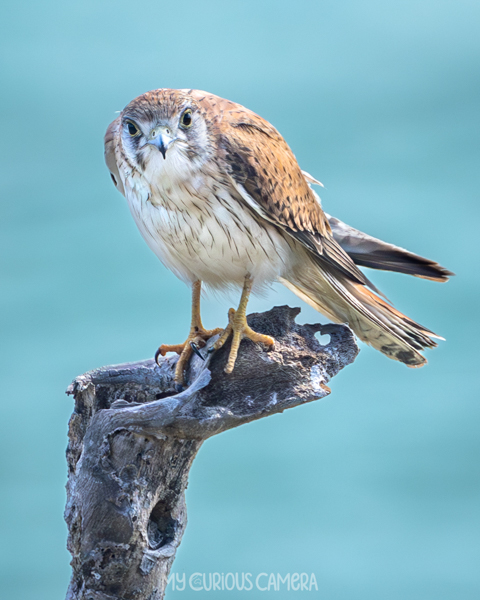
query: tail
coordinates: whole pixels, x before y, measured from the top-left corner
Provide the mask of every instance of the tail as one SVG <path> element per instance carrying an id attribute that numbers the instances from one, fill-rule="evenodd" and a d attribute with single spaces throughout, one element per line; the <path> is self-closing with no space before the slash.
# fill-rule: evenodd
<path id="1" fill-rule="evenodd" d="M 398 272 L 445 283 L 454 274 L 435 262 L 410 252 L 402 248 L 370 236 L 344 223 L 338 219 L 327 215 L 334 238 L 347 253 L 357 265 L 371 268 Z"/>
<path id="2" fill-rule="evenodd" d="M 392 359 L 400 361 L 410 367 L 421 367 L 428 361 L 419 353 L 424 349 L 438 346 L 432 337 L 443 339 L 404 315 L 362 284 L 355 283 L 333 270 L 321 268 L 311 260 L 308 265 L 280 280 L 284 285 L 318 311 L 335 322 L 348 324 L 359 338 Z"/>

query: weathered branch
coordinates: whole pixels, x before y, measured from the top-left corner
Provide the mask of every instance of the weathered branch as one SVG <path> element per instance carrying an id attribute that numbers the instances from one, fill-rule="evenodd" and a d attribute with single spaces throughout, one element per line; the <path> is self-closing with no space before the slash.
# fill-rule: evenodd
<path id="1" fill-rule="evenodd" d="M 173 378 L 176 357 L 164 359 L 158 367 L 153 360 L 101 368 L 78 377 L 67 390 L 75 396 L 75 408 L 70 421 L 67 455 L 69 474 L 65 515 L 69 530 L 68 547 L 72 555 L 73 574 L 67 594 L 67 600 L 160 600 L 164 595 L 168 575 L 186 526 L 186 510 L 184 494 L 192 461 L 204 440 L 223 431 L 326 396 L 330 391 L 326 384 L 341 369 L 355 360 L 358 350 L 351 329 L 342 325 L 297 325 L 294 317 L 301 311 L 284 306 L 275 308 L 266 313 L 249 315 L 248 322 L 255 330 L 276 337 L 275 348 L 269 352 L 248 340 L 243 341 L 234 372 L 228 376 L 223 371 L 229 351 L 229 344 L 213 355 L 207 352 L 214 339 L 203 350 L 205 361 L 195 356 L 191 362 L 188 375 L 189 387 L 181 393 L 175 393 Z M 330 343 L 322 347 L 314 336 L 316 332 L 330 335 Z"/>

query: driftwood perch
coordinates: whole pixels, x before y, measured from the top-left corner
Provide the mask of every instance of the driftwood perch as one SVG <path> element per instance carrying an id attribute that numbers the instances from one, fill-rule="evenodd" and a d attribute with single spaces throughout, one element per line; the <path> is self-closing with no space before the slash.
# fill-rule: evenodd
<path id="1" fill-rule="evenodd" d="M 248 340 L 243 341 L 233 375 L 225 375 L 223 371 L 228 354 L 229 343 L 215 354 L 206 353 L 215 338 L 202 351 L 207 360 L 193 356 L 187 378 L 190 387 L 180 393 L 175 393 L 173 379 L 176 357 L 164 359 L 158 367 L 153 360 L 101 368 L 78 377 L 66 392 L 75 396 L 75 408 L 70 421 L 67 455 L 69 473 L 65 516 L 69 531 L 68 548 L 72 555 L 73 572 L 66 600 L 159 600 L 163 598 L 168 576 L 187 523 L 184 495 L 192 462 L 203 441 L 223 431 L 326 396 L 330 391 L 326 384 L 340 370 L 355 360 L 358 350 L 351 329 L 342 325 L 297 325 L 294 318 L 301 310 L 282 306 L 261 314 L 253 314 L 248 317 L 249 325 L 259 332 L 275 336 L 275 349 L 269 352 Z M 330 342 L 322 347 L 315 337 L 316 332 L 330 335 Z"/>

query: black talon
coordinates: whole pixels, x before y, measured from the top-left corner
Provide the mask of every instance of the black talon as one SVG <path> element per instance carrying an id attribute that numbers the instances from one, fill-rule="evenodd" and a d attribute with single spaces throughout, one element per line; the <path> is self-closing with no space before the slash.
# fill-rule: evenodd
<path id="1" fill-rule="evenodd" d="M 190 341 L 190 346 L 193 351 L 198 357 L 204 361 L 206 361 L 205 360 L 204 356 L 200 353 L 199 349 L 196 343 L 192 341 Z"/>
<path id="2" fill-rule="evenodd" d="M 155 354 L 154 358 L 157 365 L 160 366 L 158 362 L 158 357 L 161 355 L 160 348 L 158 348 Z"/>
<path id="3" fill-rule="evenodd" d="M 175 387 L 175 391 L 178 393 L 182 392 L 184 390 L 184 386 L 182 384 L 178 383 L 177 383 L 173 386 Z"/>

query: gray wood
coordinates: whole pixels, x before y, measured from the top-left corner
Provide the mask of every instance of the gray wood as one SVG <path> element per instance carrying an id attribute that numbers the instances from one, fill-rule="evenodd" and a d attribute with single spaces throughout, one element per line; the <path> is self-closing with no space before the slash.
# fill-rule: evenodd
<path id="1" fill-rule="evenodd" d="M 350 329 L 343 325 L 298 325 L 294 321 L 300 310 L 283 305 L 265 313 L 249 315 L 248 322 L 255 330 L 276 337 L 275 347 L 270 352 L 248 340 L 242 342 L 234 372 L 230 376 L 222 372 L 228 356 L 229 343 L 215 354 L 208 352 L 215 338 L 202 350 L 205 360 L 193 356 L 187 378 L 190 387 L 177 394 L 173 382 L 176 356 L 163 359 L 158 367 L 153 360 L 106 367 L 78 376 L 66 392 L 75 396 L 75 406 L 69 426 L 67 502 L 65 516 L 69 531 L 68 548 L 72 555 L 72 576 L 66 600 L 161 600 L 164 595 L 168 575 L 187 523 L 184 494 L 191 465 L 203 441 L 226 430 L 326 396 L 330 391 L 326 384 L 340 370 L 355 359 L 358 349 Z M 315 337 L 316 332 L 330 335 L 330 342 L 322 347 Z"/>

